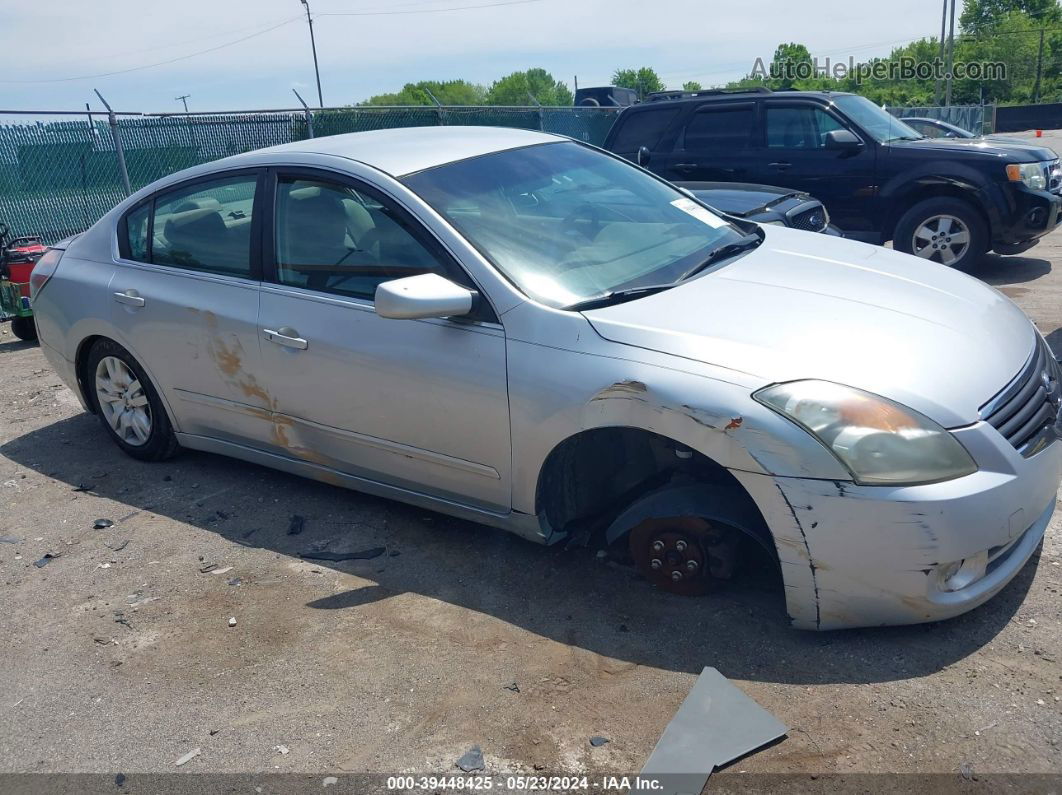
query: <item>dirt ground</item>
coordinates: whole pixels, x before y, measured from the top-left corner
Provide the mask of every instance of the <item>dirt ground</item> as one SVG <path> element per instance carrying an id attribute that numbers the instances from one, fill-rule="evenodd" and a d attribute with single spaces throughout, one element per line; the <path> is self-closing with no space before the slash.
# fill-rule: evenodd
<path id="1" fill-rule="evenodd" d="M 143 772 L 456 773 L 455 761 L 473 745 L 481 746 L 488 772 L 637 772 L 704 666 L 714 666 L 791 728 L 787 740 L 741 761 L 721 776 L 761 773 L 942 773 L 968 780 L 989 773 L 1062 773 L 1062 511 L 1056 514 L 1041 553 L 1000 596 L 976 611 L 948 622 L 914 627 L 811 634 L 788 628 L 778 581 L 766 572 L 713 597 L 691 600 L 654 592 L 630 571 L 583 550 L 545 549 L 490 529 L 219 457 L 187 452 L 169 463 L 146 465 L 123 456 L 47 365 L 38 349 L 0 329 L 0 578 L 0 772 Z M 998 287 L 1024 307 L 1062 355 L 1062 231 L 1021 257 L 988 256 L 973 274 Z M 337 563 L 300 559 L 299 553 L 338 537 L 351 549 L 386 548 L 376 559 Z M 197 747 L 201 753 L 179 769 L 174 762 Z M 289 535 L 293 515 L 304 518 L 303 532 Z M 588 742 L 595 734 L 610 740 L 598 748 Z M 110 519 L 113 527 L 94 529 L 96 519 Z"/>

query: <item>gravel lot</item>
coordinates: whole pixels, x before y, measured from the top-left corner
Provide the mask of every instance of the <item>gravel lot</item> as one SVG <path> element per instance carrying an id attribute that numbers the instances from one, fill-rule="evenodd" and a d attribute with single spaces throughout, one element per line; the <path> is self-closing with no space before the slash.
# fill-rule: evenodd
<path id="1" fill-rule="evenodd" d="M 788 739 L 731 767 L 719 780 L 752 773 L 942 773 L 963 780 L 989 773 L 1062 773 L 1062 512 L 1056 514 L 1041 553 L 996 600 L 956 620 L 926 626 L 813 634 L 787 628 L 779 583 L 768 573 L 754 574 L 721 595 L 694 600 L 653 592 L 629 570 L 596 558 L 592 550 L 551 550 L 475 525 L 215 456 L 186 452 L 173 461 L 148 466 L 123 456 L 53 373 L 36 347 L 17 342 L 4 325 L 0 341 L 0 537 L 0 569 L 0 772 L 172 772 L 179 757 L 201 748 L 181 773 L 282 771 L 326 775 L 347 771 L 455 773 L 454 761 L 473 745 L 481 745 L 488 772 L 637 772 L 703 666 L 714 666 L 792 728 Z M 1062 355 L 1062 231 L 1021 257 L 989 256 L 973 273 L 1018 301 Z M 386 548 L 376 559 L 337 563 L 299 559 L 299 553 L 338 536 L 351 549 Z M 305 518 L 301 534 L 289 535 L 293 515 Z M 606 745 L 591 747 L 592 734 L 610 738 Z M 115 523 L 105 530 L 92 527 L 102 517 Z"/>

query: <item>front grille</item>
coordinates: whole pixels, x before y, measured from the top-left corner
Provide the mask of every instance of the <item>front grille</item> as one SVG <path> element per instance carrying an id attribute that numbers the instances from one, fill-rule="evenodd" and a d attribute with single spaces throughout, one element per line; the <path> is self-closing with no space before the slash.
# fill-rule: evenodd
<path id="1" fill-rule="evenodd" d="M 1044 341 L 1038 335 L 1034 353 L 1018 375 L 1004 390 L 982 407 L 981 418 L 995 428 L 1023 455 L 1032 455 L 1043 447 L 1038 443 L 1045 430 L 1055 425 L 1062 402 L 1062 373 L 1053 355 Z"/>
<path id="2" fill-rule="evenodd" d="M 1057 194 L 1062 192 L 1062 167 L 1059 160 L 1055 160 L 1047 161 L 1042 164 L 1048 190 L 1053 193 Z"/>
<path id="3" fill-rule="evenodd" d="M 800 211 L 791 216 L 790 220 L 790 224 L 793 228 L 806 231 L 819 232 L 825 229 L 829 222 L 829 218 L 823 206 L 820 204 Z"/>

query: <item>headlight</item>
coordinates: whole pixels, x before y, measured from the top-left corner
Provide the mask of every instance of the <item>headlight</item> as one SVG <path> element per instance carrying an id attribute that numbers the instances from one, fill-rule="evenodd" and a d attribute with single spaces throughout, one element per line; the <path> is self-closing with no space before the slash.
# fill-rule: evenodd
<path id="1" fill-rule="evenodd" d="M 943 481 L 973 473 L 978 469 L 969 454 L 953 435 L 925 416 L 901 405 L 871 393 L 825 381 L 807 380 L 771 386 L 758 391 L 753 398 L 800 425 L 834 453 L 860 485 L 913 485 Z"/>
<path id="2" fill-rule="evenodd" d="M 1021 164 L 1007 164 L 1006 171 L 1008 179 L 1013 182 L 1021 182 L 1033 190 L 1045 190 L 1047 186 L 1047 179 L 1040 163 L 1023 163 Z"/>

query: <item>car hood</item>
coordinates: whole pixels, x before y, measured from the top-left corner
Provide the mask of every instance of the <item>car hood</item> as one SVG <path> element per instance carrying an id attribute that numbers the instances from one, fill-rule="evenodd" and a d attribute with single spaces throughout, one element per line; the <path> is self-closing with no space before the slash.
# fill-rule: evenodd
<path id="1" fill-rule="evenodd" d="M 724 212 L 741 217 L 761 212 L 791 196 L 799 196 L 799 192 L 789 189 L 763 185 L 739 183 L 697 182 L 680 182 L 675 184 L 694 193 L 698 199 Z"/>
<path id="2" fill-rule="evenodd" d="M 925 138 L 913 141 L 892 141 L 887 146 L 902 150 L 924 150 L 948 154 L 992 155 L 1003 158 L 1009 162 L 1036 162 L 1056 159 L 1058 155 L 1050 148 L 1036 144 L 1031 141 L 1023 141 L 1016 139 L 1003 140 L 987 138 L 960 139 L 956 138 Z"/>
<path id="3" fill-rule="evenodd" d="M 867 390 L 908 405 L 948 428 L 975 422 L 980 408 L 1018 373 L 1034 349 L 1035 331 L 1023 312 L 1001 293 L 958 271 L 880 247 L 778 227 L 765 227 L 766 239 L 757 249 L 674 288 L 633 301 L 583 313 L 604 339 L 736 370 L 762 379 L 764 384 L 802 379 L 823 379 Z"/>

